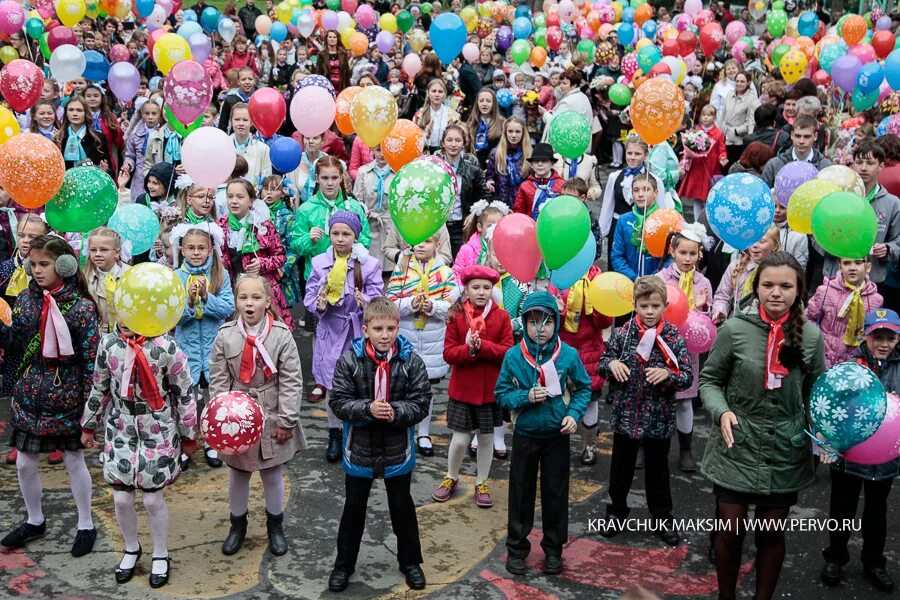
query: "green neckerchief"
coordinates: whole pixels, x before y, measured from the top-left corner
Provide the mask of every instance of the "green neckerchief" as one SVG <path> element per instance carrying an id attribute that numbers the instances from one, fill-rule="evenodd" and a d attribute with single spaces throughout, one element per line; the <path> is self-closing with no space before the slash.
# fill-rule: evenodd
<path id="1" fill-rule="evenodd" d="M 249 221 L 249 214 L 240 220 L 233 214 L 229 212 L 228 219 L 228 226 L 231 231 L 239 232 L 243 230 L 245 235 L 241 253 L 244 254 L 251 254 L 256 253 L 259 249 L 259 244 L 255 233 L 251 227 Z"/>
<path id="2" fill-rule="evenodd" d="M 477 265 L 483 265 L 488 264 L 489 249 L 489 242 L 483 233 L 480 237 L 480 242 L 481 248 L 477 260 Z"/>
<path id="3" fill-rule="evenodd" d="M 866 199 L 867 203 L 871 203 L 874 199 L 877 194 L 880 190 L 880 186 L 877 182 L 871 191 L 867 194 Z"/>
<path id="4" fill-rule="evenodd" d="M 193 208 L 188 207 L 185 216 L 188 223 L 193 224 L 199 224 L 208 222 L 213 220 L 209 216 L 203 217 L 197 216 L 192 209 Z"/>
<path id="5" fill-rule="evenodd" d="M 641 248 L 643 245 L 643 234 L 644 222 L 646 218 L 659 208 L 654 202 L 653 204 L 641 212 L 635 204 L 632 208 L 632 211 L 635 216 L 634 226 L 631 238 L 631 243 L 636 247 Z"/>
<path id="6" fill-rule="evenodd" d="M 268 206 L 270 213 L 270 215 L 273 220 L 278 212 L 286 208 L 283 199 L 280 199 Z"/>
<path id="7" fill-rule="evenodd" d="M 326 230 L 328 222 L 333 213 L 337 210 L 350 210 L 349 205 L 344 197 L 343 193 L 341 190 L 333 202 L 324 197 L 320 189 L 316 194 L 316 195 L 323 203 L 326 207 L 325 226 Z"/>

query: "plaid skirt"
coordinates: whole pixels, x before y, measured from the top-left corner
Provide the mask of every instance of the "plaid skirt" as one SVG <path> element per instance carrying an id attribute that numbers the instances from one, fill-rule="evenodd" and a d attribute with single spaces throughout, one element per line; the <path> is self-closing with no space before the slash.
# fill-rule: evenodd
<path id="1" fill-rule="evenodd" d="M 33 454 L 49 453 L 56 450 L 67 451 L 74 451 L 84 449 L 84 447 L 81 443 L 79 434 L 68 436 L 39 436 L 16 429 L 13 429 L 10 446 L 15 448 L 24 453 Z"/>
<path id="2" fill-rule="evenodd" d="M 450 430 L 468 433 L 477 430 L 481 433 L 487 434 L 492 433 L 494 428 L 502 425 L 502 411 L 499 405 L 495 403 L 486 404 L 478 406 L 464 403 L 450 398 L 448 402 L 447 415 L 447 425 Z"/>

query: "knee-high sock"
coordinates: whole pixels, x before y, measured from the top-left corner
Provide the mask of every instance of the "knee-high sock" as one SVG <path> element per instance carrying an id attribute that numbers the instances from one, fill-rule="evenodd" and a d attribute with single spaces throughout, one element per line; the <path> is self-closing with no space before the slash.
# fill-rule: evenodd
<path id="1" fill-rule="evenodd" d="M 418 426 L 418 430 L 417 437 L 430 436 L 430 423 L 432 415 L 433 403 L 433 398 L 429 406 L 429 410 L 428 414 L 426 418 L 419 422 Z M 425 447 L 432 447 L 428 440 L 422 440 L 422 445 Z"/>
<path id="2" fill-rule="evenodd" d="M 284 484 L 282 474 L 281 465 L 267 469 L 261 470 L 260 475 L 263 484 L 266 509 L 271 515 L 278 515 L 283 512 L 284 500 Z"/>
<path id="3" fill-rule="evenodd" d="M 94 529 L 91 511 L 92 483 L 83 455 L 82 450 L 64 452 L 64 462 L 69 477 L 71 488 L 78 512 L 78 529 Z"/>
<path id="4" fill-rule="evenodd" d="M 469 433 L 454 431 L 452 435 L 448 452 L 448 470 L 447 475 L 454 479 L 458 479 L 460 466 L 467 449 L 468 444 L 473 434 Z"/>
<path id="5" fill-rule="evenodd" d="M 116 517 L 125 545 L 125 550 L 133 552 L 138 550 L 139 546 L 137 527 L 137 515 L 135 505 L 135 491 L 113 491 L 113 497 Z M 123 569 L 131 569 L 137 561 L 137 556 L 124 554 L 118 566 Z"/>
<path id="6" fill-rule="evenodd" d="M 229 503 L 231 514 L 235 516 L 241 516 L 248 512 L 250 482 L 252 474 L 248 472 L 242 471 L 235 469 L 229 469 Z"/>
<path id="7" fill-rule="evenodd" d="M 505 436 L 507 429 L 507 423 L 503 422 L 500 427 L 494 427 L 493 434 L 493 448 L 497 450 L 504 451 L 507 449 L 505 442 Z"/>
<path id="8" fill-rule="evenodd" d="M 42 509 L 42 483 L 38 468 L 39 455 L 19 451 L 16 462 L 19 485 L 27 511 L 27 523 L 34 525 L 40 525 L 44 520 Z"/>
<path id="9" fill-rule="evenodd" d="M 677 401 L 676 407 L 676 426 L 678 431 L 682 433 L 688 433 L 692 432 L 693 426 L 693 408 L 691 399 Z"/>
<path id="10" fill-rule="evenodd" d="M 598 400 L 591 400 L 589 403 L 582 421 L 585 427 L 592 428 L 598 424 L 599 412 L 599 404 Z"/>
<path id="11" fill-rule="evenodd" d="M 150 528 L 153 540 L 153 557 L 168 557 L 167 539 L 169 526 L 169 513 L 162 489 L 156 492 L 143 494 L 143 503 L 149 515 Z M 153 564 L 154 573 L 162 574 L 166 572 L 166 564 L 160 561 L 154 561 L 158 564 Z"/>
<path id="12" fill-rule="evenodd" d="M 485 481 L 488 477 L 493 458 L 493 434 L 489 434 L 477 433 L 479 441 L 477 452 L 477 469 L 476 486 Z"/>
<path id="13" fill-rule="evenodd" d="M 334 415 L 330 406 L 329 401 L 331 392 L 330 390 L 326 392 L 325 401 L 325 405 L 328 425 L 330 429 L 338 428 L 338 429 L 342 428 L 342 422 L 339 418 Z"/>

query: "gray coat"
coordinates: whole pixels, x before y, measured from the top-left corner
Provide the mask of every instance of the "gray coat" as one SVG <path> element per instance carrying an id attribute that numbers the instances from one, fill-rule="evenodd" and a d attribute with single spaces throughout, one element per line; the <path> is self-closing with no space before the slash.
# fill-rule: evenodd
<path id="1" fill-rule="evenodd" d="M 763 170 L 763 174 L 762 179 L 770 188 L 774 187 L 774 183 L 776 175 L 785 165 L 794 160 L 793 155 L 793 147 L 790 146 L 768 161 Z M 824 157 L 815 147 L 812 151 L 812 156 L 808 162 L 812 164 L 820 171 L 825 168 L 832 165 L 831 161 Z"/>

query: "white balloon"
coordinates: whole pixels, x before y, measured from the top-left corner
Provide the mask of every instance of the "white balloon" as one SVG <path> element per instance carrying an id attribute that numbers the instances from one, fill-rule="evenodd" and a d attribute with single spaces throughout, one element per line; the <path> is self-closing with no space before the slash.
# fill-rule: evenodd
<path id="1" fill-rule="evenodd" d="M 678 83 L 682 80 L 686 66 L 682 60 L 673 56 L 664 56 L 661 62 L 669 66 L 673 81 Z"/>
<path id="2" fill-rule="evenodd" d="M 316 26 L 316 21 L 310 14 L 302 14 L 298 19 L 297 27 L 301 35 L 306 38 L 310 37 Z"/>
<path id="3" fill-rule="evenodd" d="M 86 68 L 86 61 L 83 51 L 73 45 L 65 44 L 56 48 L 52 53 L 50 59 L 50 67 L 53 78 L 60 82 L 65 82 L 72 81 L 82 75 Z"/>
<path id="4" fill-rule="evenodd" d="M 346 11 L 341 11 L 337 13 L 338 19 L 338 24 L 337 31 L 342 32 L 346 29 L 351 26 L 352 18 Z"/>
<path id="5" fill-rule="evenodd" d="M 236 35 L 236 27 L 234 22 L 229 18 L 220 19 L 217 29 L 219 33 L 226 42 L 231 43 Z"/>
<path id="6" fill-rule="evenodd" d="M 148 28 L 151 32 L 162 27 L 165 23 L 166 19 L 165 9 L 161 6 L 157 4 L 154 7 L 150 15 L 146 20 Z"/>

